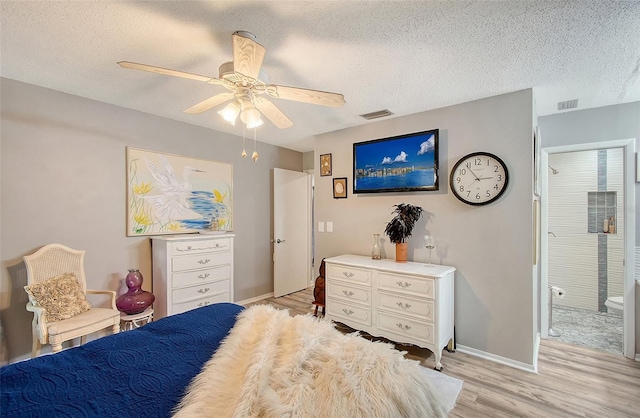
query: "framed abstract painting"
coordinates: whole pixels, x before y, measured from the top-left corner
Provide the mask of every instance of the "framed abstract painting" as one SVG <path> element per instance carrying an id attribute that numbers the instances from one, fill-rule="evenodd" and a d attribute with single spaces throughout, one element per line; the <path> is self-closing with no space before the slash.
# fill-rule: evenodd
<path id="1" fill-rule="evenodd" d="M 213 223 L 222 231 L 230 231 L 233 227 L 233 165 L 229 163 L 187 157 L 128 147 L 126 151 L 127 171 L 127 236 L 137 236 L 191 233 L 210 229 Z"/>

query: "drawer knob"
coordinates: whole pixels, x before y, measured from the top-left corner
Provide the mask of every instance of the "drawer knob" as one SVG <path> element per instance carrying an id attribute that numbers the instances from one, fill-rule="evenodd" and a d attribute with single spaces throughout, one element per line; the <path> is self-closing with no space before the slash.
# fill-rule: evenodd
<path id="1" fill-rule="evenodd" d="M 397 302 L 397 305 L 404 310 L 411 308 L 411 305 L 407 303 L 403 304 L 402 302 Z"/>
<path id="2" fill-rule="evenodd" d="M 353 315 L 354 313 L 355 312 L 349 309 L 348 311 L 345 307 L 344 309 L 342 309 L 345 314 L 348 315 Z"/>
<path id="3" fill-rule="evenodd" d="M 205 279 L 211 275 L 208 273 L 204 273 L 206 274 L 201 274 L 197 276 L 197 278 L 204 279 Z"/>
<path id="4" fill-rule="evenodd" d="M 354 274 L 350 272 L 345 272 L 347 271 L 343 272 L 343 275 L 348 278 L 350 278 L 354 276 Z"/>
<path id="5" fill-rule="evenodd" d="M 411 283 L 398 281 L 395 283 L 402 288 L 405 289 L 411 286 Z"/>
<path id="6" fill-rule="evenodd" d="M 396 326 L 402 330 L 405 331 L 409 331 L 412 327 L 408 325 L 404 325 L 400 323 L 397 323 Z"/>
<path id="7" fill-rule="evenodd" d="M 211 259 L 207 259 L 203 260 L 198 260 L 198 263 L 201 264 L 206 264 L 211 261 L 209 260 Z"/>
<path id="8" fill-rule="evenodd" d="M 202 302 L 197 305 L 199 307 L 201 307 L 209 305 L 210 302 L 208 301 L 204 302 Z"/>
<path id="9" fill-rule="evenodd" d="M 205 289 L 200 289 L 199 288 L 198 293 L 202 293 L 202 294 L 206 293 L 211 289 L 209 288 L 203 288 Z"/>
<path id="10" fill-rule="evenodd" d="M 347 297 L 351 297 L 355 294 L 351 291 L 343 290 L 343 295 L 344 293 Z"/>

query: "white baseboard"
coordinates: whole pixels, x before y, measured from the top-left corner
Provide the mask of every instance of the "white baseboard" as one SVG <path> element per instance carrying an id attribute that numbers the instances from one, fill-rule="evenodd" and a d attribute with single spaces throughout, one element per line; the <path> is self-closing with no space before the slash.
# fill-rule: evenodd
<path id="1" fill-rule="evenodd" d="M 539 351 L 541 342 L 541 337 L 540 333 L 537 333 L 536 338 L 534 349 L 534 357 L 533 372 L 537 374 L 538 372 Z"/>
<path id="2" fill-rule="evenodd" d="M 537 367 L 534 365 L 524 363 L 500 356 L 482 351 L 477 349 L 458 344 L 456 346 L 456 351 L 471 355 L 501 364 L 521 370 L 528 372 L 537 374 Z"/>
<path id="3" fill-rule="evenodd" d="M 239 305 L 244 305 L 262 300 L 270 298 L 274 296 L 274 292 L 270 292 L 270 293 L 255 297 L 247 299 L 242 301 L 234 302 L 235 303 Z"/>
<path id="4" fill-rule="evenodd" d="M 637 353 L 635 357 L 635 361 L 636 361 L 640 362 L 640 354 Z"/>

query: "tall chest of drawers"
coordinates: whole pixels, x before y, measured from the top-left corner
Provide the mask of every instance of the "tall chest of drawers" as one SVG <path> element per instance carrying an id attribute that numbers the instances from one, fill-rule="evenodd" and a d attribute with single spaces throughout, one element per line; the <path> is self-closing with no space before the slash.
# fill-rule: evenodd
<path id="1" fill-rule="evenodd" d="M 234 276 L 234 234 L 214 235 L 187 235 L 152 237 L 153 292 L 156 297 L 154 304 L 155 318 L 159 318 L 180 313 L 217 302 L 233 302 Z"/>
<path id="2" fill-rule="evenodd" d="M 369 257 L 352 255 L 342 255 L 325 259 L 326 269 L 326 317 L 375 336 L 380 336 L 399 343 L 410 343 L 430 350 L 435 354 L 436 369 L 441 370 L 442 349 L 446 346 L 453 349 L 454 329 L 454 267 L 435 265 L 428 266 L 423 263 L 397 263 L 393 260 L 373 260 Z"/>

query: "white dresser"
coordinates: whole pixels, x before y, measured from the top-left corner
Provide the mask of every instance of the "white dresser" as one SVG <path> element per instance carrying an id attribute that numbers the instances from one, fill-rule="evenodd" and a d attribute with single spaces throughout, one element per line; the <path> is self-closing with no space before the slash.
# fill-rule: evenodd
<path id="1" fill-rule="evenodd" d="M 326 317 L 375 336 L 380 336 L 399 343 L 410 343 L 431 350 L 435 355 L 436 369 L 441 370 L 442 349 L 446 346 L 453 350 L 454 336 L 454 267 L 435 265 L 428 266 L 424 263 L 397 263 L 393 260 L 373 260 L 369 257 L 353 255 L 342 255 L 325 259 L 326 267 Z"/>
<path id="2" fill-rule="evenodd" d="M 219 302 L 233 302 L 234 254 L 233 245 L 234 235 L 229 233 L 221 235 L 191 235 L 191 234 L 155 237 L 151 238 L 152 246 L 153 280 L 153 292 L 156 298 L 154 304 L 155 318 L 160 318 Z"/>

